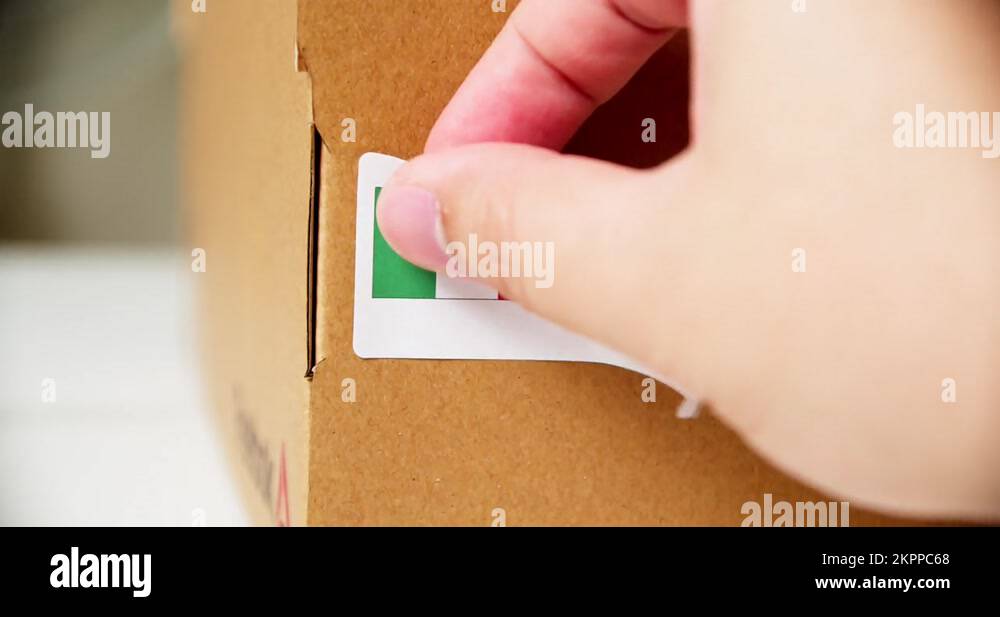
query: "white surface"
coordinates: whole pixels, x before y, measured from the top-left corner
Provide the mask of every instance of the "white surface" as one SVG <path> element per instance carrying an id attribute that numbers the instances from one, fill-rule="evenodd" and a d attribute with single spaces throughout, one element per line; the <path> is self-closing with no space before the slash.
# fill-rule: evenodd
<path id="1" fill-rule="evenodd" d="M 0 525 L 98 524 L 211 525 L 246 524 L 246 517 L 232 483 L 199 385 L 192 316 L 190 258 L 165 252 L 46 251 L 0 246 Z M 54 379 L 56 401 L 43 403 L 43 381 Z"/>

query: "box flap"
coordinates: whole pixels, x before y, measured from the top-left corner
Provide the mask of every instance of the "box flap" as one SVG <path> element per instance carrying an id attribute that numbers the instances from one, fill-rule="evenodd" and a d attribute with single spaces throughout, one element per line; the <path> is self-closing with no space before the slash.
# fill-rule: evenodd
<path id="1" fill-rule="evenodd" d="M 201 310 L 198 326 L 206 361 L 205 371 L 223 431 L 247 494 L 253 521 L 283 523 L 305 522 L 307 489 L 308 389 L 302 373 L 307 354 L 307 263 L 311 149 L 313 136 L 308 76 L 295 68 L 296 4 L 282 0 L 211 1 L 205 14 L 192 12 L 190 0 L 177 0 L 174 15 L 184 48 L 181 98 L 183 163 L 182 192 L 191 247 L 205 249 L 207 272 L 195 273 Z"/>

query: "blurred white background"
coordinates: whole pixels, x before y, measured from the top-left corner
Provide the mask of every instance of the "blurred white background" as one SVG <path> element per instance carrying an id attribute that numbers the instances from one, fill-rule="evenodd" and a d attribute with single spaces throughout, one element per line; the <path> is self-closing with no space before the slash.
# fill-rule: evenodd
<path id="1" fill-rule="evenodd" d="M 176 59 L 170 35 L 167 0 L 0 0 L 0 114 L 33 103 L 38 110 L 111 111 L 113 154 L 103 162 L 80 150 L 0 150 L 0 524 L 143 524 L 210 525 L 246 524 L 246 517 L 233 487 L 200 386 L 190 283 L 190 256 L 176 247 L 181 227 L 176 194 Z"/>

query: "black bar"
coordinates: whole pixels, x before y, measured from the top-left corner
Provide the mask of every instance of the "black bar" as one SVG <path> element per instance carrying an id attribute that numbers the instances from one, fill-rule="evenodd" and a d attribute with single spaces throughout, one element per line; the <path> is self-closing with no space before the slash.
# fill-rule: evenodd
<path id="1" fill-rule="evenodd" d="M 455 601 L 455 594 L 473 592 L 482 598 L 532 597 L 563 598 L 567 605 L 600 597 L 646 598 L 677 609 L 683 600 L 719 610 L 734 599 L 751 598 L 778 603 L 805 595 L 821 602 L 935 604 L 980 597 L 990 598 L 997 586 L 994 554 L 1000 535 L 996 528 L 803 528 L 528 529 L 506 528 L 458 529 L 19 528 L 2 529 L 2 588 L 8 600 L 83 603 L 126 603 L 139 607 L 158 605 L 190 606 L 195 597 L 225 598 L 227 604 L 264 607 L 260 602 L 285 602 L 289 610 L 309 600 L 340 612 L 358 600 L 379 608 L 397 602 L 405 610 L 408 600 Z M 150 555 L 149 596 L 135 597 L 133 588 L 52 588 L 54 554 L 71 556 L 77 546 L 79 570 L 87 569 L 82 554 L 107 555 Z M 818 589 L 818 585 L 855 584 L 855 589 Z M 866 585 L 905 585 L 910 588 L 862 589 Z M 942 588 L 918 589 L 922 583 Z"/>

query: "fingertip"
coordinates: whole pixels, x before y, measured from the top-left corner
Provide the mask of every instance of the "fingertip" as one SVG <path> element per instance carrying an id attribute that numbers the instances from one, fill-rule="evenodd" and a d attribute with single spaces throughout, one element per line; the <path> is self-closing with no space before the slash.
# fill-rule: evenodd
<path id="1" fill-rule="evenodd" d="M 376 211 L 377 222 L 382 235 L 389 244 L 400 256 L 414 264 L 429 270 L 441 270 L 448 260 L 445 251 L 446 242 L 441 219 L 441 209 L 439 201 L 431 191 L 414 185 L 391 182 L 380 195 Z"/>

